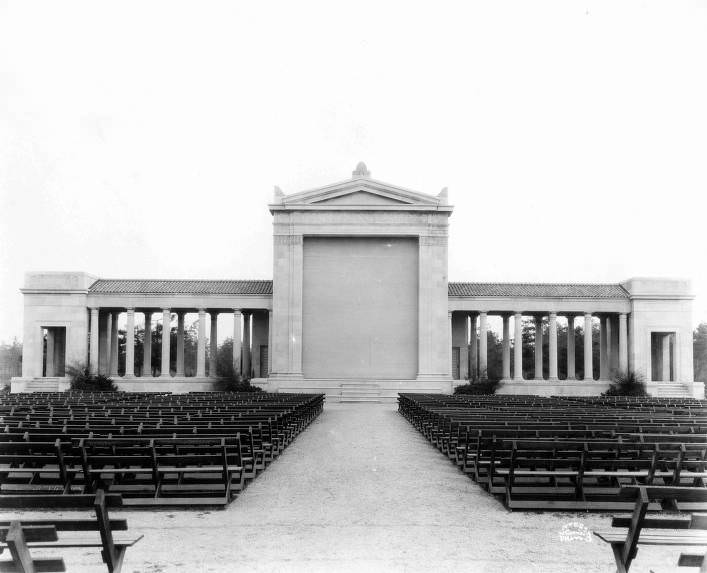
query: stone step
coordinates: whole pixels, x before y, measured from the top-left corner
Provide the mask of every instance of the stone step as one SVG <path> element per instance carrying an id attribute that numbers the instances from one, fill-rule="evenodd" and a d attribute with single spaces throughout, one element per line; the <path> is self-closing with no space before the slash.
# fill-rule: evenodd
<path id="1" fill-rule="evenodd" d="M 41 381 L 39 382 L 27 382 L 26 387 L 26 392 L 56 392 L 59 390 L 59 386 L 58 382 L 46 381 Z"/>
<path id="2" fill-rule="evenodd" d="M 371 396 L 360 396 L 356 397 L 350 396 L 351 397 L 343 396 L 339 398 L 339 402 L 347 402 L 374 403 L 378 403 L 382 402 L 381 397 Z"/>
<path id="3" fill-rule="evenodd" d="M 373 393 L 377 394 L 382 391 L 378 388 L 346 388 L 342 387 L 340 392 L 346 392 L 354 394 L 365 393 Z"/>
<path id="4" fill-rule="evenodd" d="M 689 397 L 690 394 L 686 386 L 680 383 L 661 383 L 656 387 L 657 393 L 655 394 L 659 397 Z"/>

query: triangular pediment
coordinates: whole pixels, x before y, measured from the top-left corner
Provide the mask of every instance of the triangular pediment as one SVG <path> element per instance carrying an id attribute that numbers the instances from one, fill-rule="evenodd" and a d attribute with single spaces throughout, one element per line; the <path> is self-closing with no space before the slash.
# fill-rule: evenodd
<path id="1" fill-rule="evenodd" d="M 421 193 L 373 179 L 364 163 L 359 163 L 350 179 L 307 191 L 286 195 L 278 188 L 275 189 L 274 201 L 270 206 L 271 211 L 278 210 L 354 210 L 358 209 L 369 210 L 386 210 L 451 211 L 452 207 L 447 204 L 447 195 L 446 188 L 437 196 Z"/>

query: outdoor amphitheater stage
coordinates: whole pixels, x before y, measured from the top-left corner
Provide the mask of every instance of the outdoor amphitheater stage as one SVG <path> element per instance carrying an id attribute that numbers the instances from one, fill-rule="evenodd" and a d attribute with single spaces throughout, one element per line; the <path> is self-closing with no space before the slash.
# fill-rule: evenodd
<path id="1" fill-rule="evenodd" d="M 332 399 L 368 401 L 391 399 L 398 392 L 451 393 L 455 384 L 487 374 L 502 378 L 502 394 L 585 395 L 602 393 L 615 373 L 637 372 L 646 379 L 649 393 L 660 396 L 704 397 L 704 383 L 694 381 L 692 338 L 692 286 L 686 279 L 636 277 L 613 283 L 538 283 L 450 282 L 448 274 L 449 221 L 453 211 L 446 188 L 436 194 L 422 193 L 373 179 L 365 164 L 359 163 L 349 179 L 315 189 L 286 195 L 277 189 L 268 208 L 273 217 L 272 280 L 206 280 L 106 278 L 83 272 L 28 272 L 25 277 L 22 375 L 12 379 L 12 392 L 49 391 L 66 386 L 66 367 L 80 364 L 113 378 L 120 387 L 133 391 L 174 391 L 207 390 L 223 372 L 223 362 L 231 362 L 228 369 L 272 391 L 324 392 Z M 231 340 L 219 371 L 217 356 L 227 338 Z M 160 335 L 168 326 L 172 336 Z"/>

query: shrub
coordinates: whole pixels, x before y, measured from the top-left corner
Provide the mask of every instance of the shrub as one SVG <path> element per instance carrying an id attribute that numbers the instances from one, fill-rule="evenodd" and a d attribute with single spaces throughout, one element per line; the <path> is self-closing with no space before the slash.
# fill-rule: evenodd
<path id="1" fill-rule="evenodd" d="M 228 392 L 260 392 L 263 390 L 256 386 L 252 386 L 249 379 L 241 375 L 237 375 L 226 376 L 221 378 L 222 390 Z"/>
<path id="2" fill-rule="evenodd" d="M 468 383 L 463 385 L 457 386 L 454 391 L 454 394 L 479 395 L 493 395 L 499 387 L 500 381 L 499 377 L 489 376 L 486 371 L 479 376 L 478 375 L 470 378 Z"/>
<path id="3" fill-rule="evenodd" d="M 118 390 L 112 379 L 102 374 L 91 374 L 88 368 L 84 365 L 75 365 L 66 367 L 66 373 L 71 379 L 71 390 L 87 392 L 116 392 Z"/>
<path id="4" fill-rule="evenodd" d="M 644 380 L 640 374 L 629 370 L 628 372 L 616 374 L 608 390 L 601 395 L 603 396 L 648 396 Z"/>

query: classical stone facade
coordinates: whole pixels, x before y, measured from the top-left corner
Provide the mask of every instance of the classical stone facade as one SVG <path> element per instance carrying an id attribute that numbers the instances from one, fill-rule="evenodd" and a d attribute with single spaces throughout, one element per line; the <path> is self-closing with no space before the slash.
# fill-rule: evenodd
<path id="1" fill-rule="evenodd" d="M 502 393 L 578 395 L 603 392 L 614 372 L 630 370 L 643 373 L 653 394 L 703 396 L 704 386 L 693 381 L 690 283 L 682 280 L 634 278 L 619 284 L 521 284 L 449 283 L 447 269 L 449 219 L 453 209 L 448 203 L 446 189 L 435 197 L 373 180 L 365 165 L 359 164 L 349 180 L 287 196 L 276 188 L 273 203 L 273 281 L 108 280 L 81 273 L 27 273 L 25 283 L 23 376 L 12 380 L 13 391 L 65 388 L 67 364 L 87 363 L 92 371 L 110 375 L 126 390 L 182 392 L 215 388 L 217 316 L 222 313 L 233 314 L 233 368 L 271 391 L 324 391 L 333 398 L 357 400 L 393 398 L 398 391 L 449 392 L 466 378 L 487 371 L 487 333 L 490 317 L 500 316 L 502 348 Z M 599 323 L 599 371 L 592 364 L 592 336 L 576 336 L 574 328 L 568 328 L 562 355 L 563 372 L 559 372 L 558 319 L 565 325 L 583 324 L 586 333 Z M 525 317 L 537 321 L 533 375 L 530 379 L 523 360 L 521 324 Z M 165 325 L 177 326 L 176 348 L 171 349 L 171 337 L 161 337 L 159 354 L 153 350 L 153 336 L 143 336 L 139 348 L 135 340 L 136 319 L 149 333 Z M 197 316 L 196 356 L 185 356 L 185 314 Z M 126 324 L 123 376 L 118 376 L 118 322 Z M 582 344 L 584 361 L 580 370 L 575 360 L 577 344 Z M 543 332 L 547 332 L 547 357 L 543 356 Z M 136 350 L 142 359 L 137 370 Z"/>

